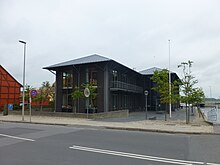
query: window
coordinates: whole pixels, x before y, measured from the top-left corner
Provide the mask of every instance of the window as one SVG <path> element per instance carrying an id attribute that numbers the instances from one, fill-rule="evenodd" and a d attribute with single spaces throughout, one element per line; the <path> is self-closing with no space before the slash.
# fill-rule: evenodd
<path id="1" fill-rule="evenodd" d="M 63 93 L 62 104 L 62 110 L 65 111 L 72 111 L 72 106 L 73 100 L 71 94 L 68 94 L 67 90 L 66 89 L 66 93 Z"/>
<path id="2" fill-rule="evenodd" d="M 121 77 L 121 81 L 125 83 L 127 83 L 127 75 L 126 74 L 122 74 Z"/>
<path id="3" fill-rule="evenodd" d="M 118 74 L 116 70 L 114 70 L 112 71 L 113 77 L 113 81 L 117 81 L 118 79 Z"/>
<path id="4" fill-rule="evenodd" d="M 123 102 L 124 109 L 125 108 L 127 108 L 127 95 L 124 95 Z"/>
<path id="5" fill-rule="evenodd" d="M 113 88 L 117 88 L 118 84 L 117 82 L 118 80 L 118 72 L 115 70 L 113 70 L 112 73 L 112 82 Z"/>
<path id="6" fill-rule="evenodd" d="M 93 86 L 97 86 L 97 71 L 91 71 L 89 75 L 89 83 L 93 85 Z"/>
<path id="7" fill-rule="evenodd" d="M 64 89 L 72 88 L 73 84 L 72 86 L 73 82 L 73 78 L 71 72 L 72 71 L 66 71 L 68 72 L 63 72 L 63 89 Z"/>
<path id="8" fill-rule="evenodd" d="M 117 94 L 113 94 L 113 100 L 112 98 L 113 104 L 112 103 L 113 106 L 113 110 L 117 110 L 118 108 L 118 95 Z"/>

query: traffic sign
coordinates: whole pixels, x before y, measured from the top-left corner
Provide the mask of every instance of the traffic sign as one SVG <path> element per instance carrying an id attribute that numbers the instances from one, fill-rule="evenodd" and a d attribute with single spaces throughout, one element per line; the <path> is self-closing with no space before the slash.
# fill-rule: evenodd
<path id="1" fill-rule="evenodd" d="M 8 110 L 13 110 L 13 104 L 8 104 Z"/>
<path id="2" fill-rule="evenodd" d="M 148 95 L 148 91 L 146 89 L 144 92 L 145 96 L 147 96 Z"/>
<path id="3" fill-rule="evenodd" d="M 84 91 L 85 98 L 86 96 L 87 98 L 90 96 L 90 92 L 89 88 L 85 88 Z"/>
<path id="4" fill-rule="evenodd" d="M 35 90 L 31 90 L 30 94 L 31 94 L 32 97 L 35 97 L 37 95 L 37 91 Z"/>

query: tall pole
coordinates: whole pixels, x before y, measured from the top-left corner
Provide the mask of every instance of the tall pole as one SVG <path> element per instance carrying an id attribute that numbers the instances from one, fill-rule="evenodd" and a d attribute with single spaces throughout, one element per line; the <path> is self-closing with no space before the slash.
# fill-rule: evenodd
<path id="1" fill-rule="evenodd" d="M 172 116 L 171 112 L 172 114 L 172 110 L 171 105 L 172 107 L 171 102 L 171 76 L 170 63 L 170 59 L 171 61 L 170 56 L 170 40 L 168 40 L 169 44 L 169 115 L 170 119 Z"/>
<path id="2" fill-rule="evenodd" d="M 21 40 L 18 41 L 23 44 L 24 44 L 24 55 L 23 70 L 23 87 L 22 102 L 22 121 L 24 121 L 24 112 L 25 98 L 25 64 L 26 50 L 26 42 Z"/>
<path id="3" fill-rule="evenodd" d="M 144 94 L 146 98 L 145 102 L 146 100 L 145 107 L 145 118 L 147 121 L 147 110 L 148 112 L 147 105 L 148 105 L 147 102 L 148 91 L 146 90 L 145 89 Z"/>
<path id="4" fill-rule="evenodd" d="M 148 110 L 147 103 L 147 94 L 146 96 L 146 114 L 145 118 L 147 121 L 147 114 Z"/>
<path id="5" fill-rule="evenodd" d="M 209 86 L 210 90 L 210 98 L 212 98 L 212 91 L 211 86 Z"/>

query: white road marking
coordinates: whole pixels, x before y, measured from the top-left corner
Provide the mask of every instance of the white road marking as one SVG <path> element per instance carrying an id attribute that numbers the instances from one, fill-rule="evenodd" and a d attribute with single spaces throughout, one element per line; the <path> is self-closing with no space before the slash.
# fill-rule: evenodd
<path id="1" fill-rule="evenodd" d="M 32 141 L 32 142 L 36 140 L 20 137 L 14 136 L 4 134 L 0 134 L 0 136 L 11 138 L 16 139 L 27 141 Z"/>
<path id="2" fill-rule="evenodd" d="M 177 164 L 184 165 L 188 165 L 199 164 L 203 165 L 204 163 L 205 162 L 190 161 L 174 159 L 165 158 L 161 157 L 157 157 L 153 156 L 143 155 L 130 153 L 122 152 L 107 150 L 100 149 L 94 148 L 92 148 L 80 146 L 73 145 L 75 146 L 69 147 L 71 149 L 84 151 L 91 152 L 100 153 L 109 155 L 113 155 L 118 156 L 132 158 L 146 160 L 155 161 L 165 163 Z M 209 165 L 220 165 L 220 164 L 210 163 L 206 163 Z"/>

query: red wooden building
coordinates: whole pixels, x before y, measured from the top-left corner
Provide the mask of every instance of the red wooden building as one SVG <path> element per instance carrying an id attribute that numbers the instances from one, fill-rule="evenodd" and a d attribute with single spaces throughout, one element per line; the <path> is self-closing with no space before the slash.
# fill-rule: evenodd
<path id="1" fill-rule="evenodd" d="M 20 101 L 20 88 L 23 86 L 11 75 L 0 65 L 0 111 L 2 111 L 4 107 L 5 104 L 15 104 L 19 105 Z"/>

